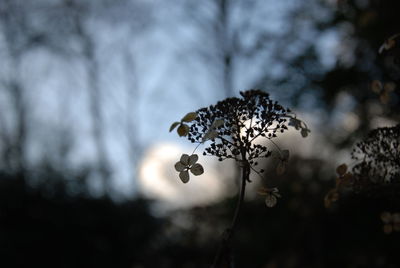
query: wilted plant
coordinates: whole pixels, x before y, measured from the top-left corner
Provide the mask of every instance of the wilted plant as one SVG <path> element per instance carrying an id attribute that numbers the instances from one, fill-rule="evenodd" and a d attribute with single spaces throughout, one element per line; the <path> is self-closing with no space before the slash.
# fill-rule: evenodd
<path id="1" fill-rule="evenodd" d="M 277 102 L 270 99 L 268 94 L 260 90 L 251 90 L 240 93 L 241 98 L 228 98 L 208 107 L 189 113 L 178 122 L 174 122 L 171 126 L 170 131 L 178 127 L 177 131 L 180 136 L 185 136 L 190 142 L 198 144 L 191 155 L 183 154 L 180 159 L 175 165 L 175 169 L 179 172 L 179 176 L 183 183 L 187 183 L 189 179 L 189 171 L 194 175 L 201 175 L 205 169 L 197 162 L 198 156 L 195 152 L 200 145 L 204 146 L 203 156 L 216 156 L 220 162 L 226 159 L 232 159 L 236 161 L 242 170 L 238 202 L 230 228 L 226 229 L 223 245 L 213 264 L 217 265 L 227 254 L 227 245 L 232 236 L 244 197 L 246 184 L 250 179 L 250 173 L 255 171 L 261 178 L 264 170 L 258 167 L 260 159 L 265 159 L 272 156 L 272 149 L 262 141 L 268 142 L 277 149 L 279 162 L 276 173 L 283 173 L 289 159 L 289 151 L 280 149 L 273 140 L 278 134 L 283 133 L 291 126 L 300 131 L 302 136 L 306 137 L 310 131 L 305 123 L 297 118 L 290 110 L 283 107 Z M 279 196 L 278 188 L 270 188 L 264 187 L 258 192 L 266 197 L 265 203 L 269 207 L 274 207 Z"/>
<path id="2" fill-rule="evenodd" d="M 352 193 L 359 193 L 364 194 L 369 197 L 381 200 L 399 200 L 400 196 L 399 192 L 400 178 L 400 125 L 395 125 L 397 126 L 380 128 L 372 130 L 364 140 L 357 143 L 351 154 L 354 164 L 349 172 L 346 164 L 340 165 L 336 170 L 339 176 L 336 181 L 336 187 L 328 192 L 325 198 L 325 203 L 326 207 L 330 207 L 332 203 L 338 200 L 341 193 L 346 190 Z M 389 233 L 388 217 L 382 217 L 386 227 L 384 229 L 385 233 Z M 399 228 L 396 224 L 396 230 Z"/>

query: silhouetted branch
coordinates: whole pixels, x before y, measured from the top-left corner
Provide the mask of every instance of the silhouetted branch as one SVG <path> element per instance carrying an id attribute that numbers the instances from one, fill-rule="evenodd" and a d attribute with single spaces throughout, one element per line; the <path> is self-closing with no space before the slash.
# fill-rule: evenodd
<path id="1" fill-rule="evenodd" d="M 222 240 L 220 246 L 218 250 L 211 268 L 226 267 L 234 267 L 234 260 L 232 252 L 232 249 L 230 244 L 234 234 L 238 219 L 239 215 L 244 199 L 245 195 L 246 183 L 249 179 L 250 169 L 250 165 L 246 165 L 242 167 L 242 171 L 241 184 L 239 191 L 239 195 L 237 203 L 232 221 L 230 227 L 225 230 L 222 236 Z M 242 154 L 242 158 L 244 155 L 243 163 L 247 163 L 247 160 L 245 158 L 245 154 Z"/>

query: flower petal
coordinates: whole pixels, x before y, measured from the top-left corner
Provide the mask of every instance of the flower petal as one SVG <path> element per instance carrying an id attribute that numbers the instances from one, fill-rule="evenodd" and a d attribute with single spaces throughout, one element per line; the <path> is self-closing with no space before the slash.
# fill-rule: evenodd
<path id="1" fill-rule="evenodd" d="M 182 121 L 183 122 L 190 122 L 196 119 L 197 117 L 197 113 L 195 112 L 191 112 L 187 114 L 182 118 L 181 122 Z"/>
<path id="2" fill-rule="evenodd" d="M 189 166 L 191 166 L 195 164 L 196 163 L 198 159 L 198 155 L 196 154 L 192 154 L 189 158 L 188 162 Z"/>
<path id="3" fill-rule="evenodd" d="M 353 175 L 349 172 L 346 173 L 342 176 L 340 178 L 340 184 L 346 187 L 350 187 L 352 185 L 353 181 Z"/>
<path id="4" fill-rule="evenodd" d="M 180 161 L 183 165 L 187 167 L 189 164 L 189 155 L 185 154 L 182 154 L 180 160 Z"/>
<path id="5" fill-rule="evenodd" d="M 175 166 L 175 170 L 179 172 L 183 171 L 184 169 L 185 171 L 186 166 L 181 162 L 180 161 L 176 163 Z"/>
<path id="6" fill-rule="evenodd" d="M 192 173 L 193 174 L 197 176 L 203 174 L 204 172 L 204 170 L 201 164 L 195 163 L 197 164 L 194 164 L 190 170 Z"/>
<path id="7" fill-rule="evenodd" d="M 172 125 L 170 127 L 169 132 L 170 132 L 176 128 L 180 123 L 181 122 L 176 122 L 172 123 Z"/>
<path id="8" fill-rule="evenodd" d="M 217 120 L 216 120 L 212 123 L 211 128 L 216 128 L 220 127 L 224 125 L 224 120 L 220 119 L 219 119 Z"/>
<path id="9" fill-rule="evenodd" d="M 325 195 L 324 200 L 325 207 L 327 208 L 331 207 L 332 203 L 337 201 L 339 197 L 339 193 L 338 193 L 336 188 L 335 188 L 333 189 L 332 189 Z"/>
<path id="10" fill-rule="evenodd" d="M 339 176 L 343 176 L 347 171 L 348 168 L 346 164 L 343 164 L 339 165 L 336 169 L 336 171 Z"/>
<path id="11" fill-rule="evenodd" d="M 289 124 L 287 125 L 292 126 L 297 130 L 301 127 L 301 121 L 299 119 L 292 117 L 291 117 L 289 121 Z"/>
<path id="12" fill-rule="evenodd" d="M 268 207 L 273 207 L 275 206 L 277 202 L 277 198 L 273 195 L 271 194 L 267 194 L 265 201 L 265 203 L 267 206 Z"/>
<path id="13" fill-rule="evenodd" d="M 202 140 L 203 142 L 209 140 L 214 139 L 218 136 L 218 132 L 214 130 L 212 130 L 208 131 L 203 137 Z"/>
<path id="14" fill-rule="evenodd" d="M 189 175 L 188 171 L 183 171 L 179 173 L 179 176 L 180 178 L 183 183 L 187 183 L 189 180 Z"/>
<path id="15" fill-rule="evenodd" d="M 307 137 L 309 132 L 310 132 L 310 130 L 306 128 L 302 128 L 301 130 L 301 134 L 303 138 Z"/>
<path id="16" fill-rule="evenodd" d="M 177 130 L 179 136 L 186 136 L 189 132 L 189 126 L 185 124 L 180 124 L 180 125 Z"/>

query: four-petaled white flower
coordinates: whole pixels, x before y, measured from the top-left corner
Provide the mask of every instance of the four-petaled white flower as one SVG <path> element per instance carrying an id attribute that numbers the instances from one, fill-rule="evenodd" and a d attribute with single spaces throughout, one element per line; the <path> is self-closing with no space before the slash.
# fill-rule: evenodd
<path id="1" fill-rule="evenodd" d="M 189 170 L 190 170 L 192 174 L 196 176 L 200 175 L 204 173 L 204 170 L 201 164 L 197 163 L 196 163 L 198 159 L 198 155 L 197 154 L 193 154 L 190 156 L 186 154 L 183 154 L 180 159 L 175 165 L 175 170 L 179 172 L 179 176 L 183 183 L 187 183 L 189 180 Z"/>
<path id="2" fill-rule="evenodd" d="M 279 192 L 278 188 L 274 187 L 275 188 L 266 188 L 264 187 L 259 190 L 258 189 L 258 194 L 265 196 L 266 196 L 265 203 L 267 207 L 273 207 L 275 206 L 277 202 L 277 198 L 280 198 L 281 196 L 279 193 Z"/>

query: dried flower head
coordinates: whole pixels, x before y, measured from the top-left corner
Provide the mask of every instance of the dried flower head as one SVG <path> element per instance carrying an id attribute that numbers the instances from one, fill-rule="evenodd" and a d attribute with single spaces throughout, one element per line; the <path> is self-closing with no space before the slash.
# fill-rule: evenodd
<path id="1" fill-rule="evenodd" d="M 188 114 L 178 122 L 174 122 L 171 126 L 170 131 L 178 126 L 178 135 L 187 137 L 190 142 L 198 144 L 191 156 L 184 154 L 175 165 L 175 169 L 179 172 L 179 176 L 183 183 L 187 183 L 189 179 L 189 169 L 195 176 L 204 173 L 201 165 L 197 163 L 198 157 L 194 152 L 201 144 L 205 146 L 203 155 L 215 156 L 221 161 L 225 159 L 234 159 L 241 168 L 242 172 L 238 201 L 230 227 L 225 230 L 221 246 L 214 261 L 213 267 L 216 267 L 230 250 L 229 243 L 233 235 L 241 206 L 245 196 L 246 183 L 250 181 L 250 172 L 255 171 L 259 176 L 265 170 L 256 168 L 259 158 L 267 158 L 272 155 L 272 151 L 259 141 L 260 139 L 269 140 L 279 151 L 279 162 L 278 173 L 283 173 L 289 158 L 289 151 L 280 149 L 272 140 L 279 133 L 284 133 L 291 126 L 300 131 L 302 136 L 306 137 L 310 131 L 304 122 L 300 121 L 290 110 L 271 100 L 268 94 L 260 90 L 251 90 L 240 93 L 241 98 L 228 98 L 215 104 Z M 277 188 L 262 188 L 258 193 L 265 196 L 265 204 L 269 207 L 274 207 L 280 195 Z"/>
<path id="2" fill-rule="evenodd" d="M 221 161 L 227 159 L 235 159 L 245 172 L 246 181 L 250 181 L 249 176 L 251 170 L 259 175 L 265 171 L 256 167 L 260 158 L 269 158 L 272 154 L 272 150 L 264 144 L 262 140 L 271 141 L 271 144 L 277 148 L 279 154 L 278 159 L 277 174 L 283 174 L 289 159 L 289 151 L 280 149 L 272 140 L 280 133 L 284 133 L 291 126 L 300 131 L 302 136 L 306 137 L 310 131 L 305 123 L 299 119 L 288 109 L 283 107 L 277 102 L 270 99 L 268 94 L 260 90 L 250 90 L 240 93 L 241 97 L 228 98 L 208 107 L 202 108 L 194 112 L 189 113 L 178 122 L 174 122 L 171 126 L 170 131 L 178 126 L 178 135 L 187 137 L 190 142 L 198 144 L 195 151 L 199 145 L 205 145 L 203 155 L 215 156 Z M 174 168 L 179 172 L 179 176 L 184 183 L 189 181 L 189 170 L 195 175 L 199 175 L 204 172 L 201 166 L 201 172 L 197 172 L 195 163 L 198 159 L 196 155 L 189 156 L 184 154 Z M 267 206 L 274 206 L 279 196 L 277 189 L 273 187 L 273 191 L 265 191 Z M 195 161 L 190 161 L 195 156 Z"/>
<path id="3" fill-rule="evenodd" d="M 335 188 L 328 192 L 325 198 L 325 205 L 328 207 L 337 200 L 341 191 L 346 190 L 356 193 L 364 193 L 375 199 L 389 199 L 398 200 L 400 197 L 398 193 L 400 178 L 400 125 L 392 127 L 379 128 L 371 131 L 365 139 L 357 143 L 351 154 L 352 159 L 356 162 L 349 172 L 347 165 L 343 164 L 337 167 L 336 171 L 338 175 Z"/>
<path id="4" fill-rule="evenodd" d="M 302 131 L 309 132 L 306 125 L 292 115 L 290 110 L 286 109 L 275 101 L 271 101 L 268 94 L 259 90 L 250 90 L 241 93 L 242 98 L 229 98 L 216 104 L 196 111 L 197 117 L 191 123 L 187 138 L 193 143 L 203 143 L 207 141 L 211 141 L 205 148 L 204 155 L 212 155 L 218 157 L 221 161 L 228 158 L 240 160 L 244 157 L 248 160 L 251 165 L 257 165 L 255 159 L 269 157 L 272 153 L 266 146 L 253 142 L 258 138 L 272 139 L 276 137 L 278 133 L 284 133 L 288 128 L 288 120 L 297 120 L 296 128 Z"/>
<path id="5" fill-rule="evenodd" d="M 352 152 L 352 158 L 358 162 L 352 169 L 356 190 L 362 190 L 362 188 L 375 185 L 400 182 L 400 125 L 393 127 L 378 128 L 369 133 L 366 139 L 356 144 L 355 148 Z"/>

